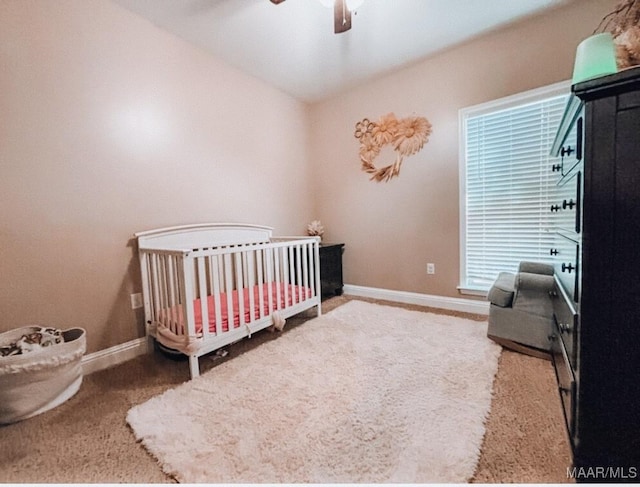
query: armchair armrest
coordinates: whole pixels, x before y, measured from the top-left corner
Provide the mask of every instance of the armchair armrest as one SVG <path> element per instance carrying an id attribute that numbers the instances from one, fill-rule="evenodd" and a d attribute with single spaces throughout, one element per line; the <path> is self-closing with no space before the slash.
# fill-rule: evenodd
<path id="1" fill-rule="evenodd" d="M 554 280 L 553 275 L 547 275 L 524 272 L 520 272 L 516 275 L 515 284 L 515 290 L 512 308 L 526 312 L 541 316 L 551 316 L 552 312 L 552 304 L 549 293 L 554 289 Z"/>
<path id="2" fill-rule="evenodd" d="M 487 298 L 491 304 L 505 308 L 512 306 L 515 284 L 514 285 L 515 275 L 507 272 L 501 272 L 498 277 L 490 289 Z"/>

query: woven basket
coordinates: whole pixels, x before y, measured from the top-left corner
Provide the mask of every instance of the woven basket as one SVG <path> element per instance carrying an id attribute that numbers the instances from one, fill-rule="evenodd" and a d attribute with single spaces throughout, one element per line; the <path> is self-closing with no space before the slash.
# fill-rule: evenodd
<path id="1" fill-rule="evenodd" d="M 64 342 L 35 351 L 18 355 L 0 357 L 0 424 L 8 424 L 23 420 L 44 412 L 57 406 L 73 396 L 79 389 L 83 378 L 81 360 L 86 350 L 85 330 L 81 328 L 73 328 L 62 332 Z M 18 339 L 23 335 L 39 330 L 40 328 L 27 326 L 0 334 L 0 344 L 10 343 Z"/>

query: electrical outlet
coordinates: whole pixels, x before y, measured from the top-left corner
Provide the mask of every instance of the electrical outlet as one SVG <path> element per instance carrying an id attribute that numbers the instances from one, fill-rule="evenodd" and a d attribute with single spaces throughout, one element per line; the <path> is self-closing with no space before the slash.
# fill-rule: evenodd
<path id="1" fill-rule="evenodd" d="M 427 273 L 430 274 L 435 274 L 435 264 L 433 263 L 428 263 L 427 266 Z"/>
<path id="2" fill-rule="evenodd" d="M 131 302 L 131 308 L 133 309 L 137 309 L 143 307 L 143 302 L 141 293 L 130 294 Z"/>

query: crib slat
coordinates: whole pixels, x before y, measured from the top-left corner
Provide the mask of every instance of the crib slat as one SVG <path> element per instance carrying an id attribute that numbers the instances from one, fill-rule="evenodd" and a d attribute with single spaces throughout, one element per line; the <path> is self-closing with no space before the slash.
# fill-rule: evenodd
<path id="1" fill-rule="evenodd" d="M 309 297 L 315 296 L 315 271 L 314 267 L 315 263 L 314 254 L 314 243 L 310 243 L 308 247 L 309 255 L 309 285 L 310 293 Z"/>
<path id="2" fill-rule="evenodd" d="M 178 284 L 178 272 L 176 268 L 176 263 L 179 261 L 173 256 L 168 256 L 169 268 L 169 272 L 170 288 L 169 286 L 172 308 L 174 310 L 175 334 L 184 334 L 184 324 L 182 323 L 180 317 L 184 319 L 184 315 L 180 316 L 180 309 L 181 300 L 179 294 L 181 288 Z M 183 327 L 180 327 L 181 323 Z"/>
<path id="3" fill-rule="evenodd" d="M 181 334 L 185 332 L 179 325 L 184 323 L 180 323 L 180 309 L 181 300 L 179 294 L 181 288 L 178 284 L 178 270 L 175 268 L 178 261 L 174 256 L 168 256 L 169 268 L 170 290 L 172 309 L 174 310 L 175 334 Z M 183 314 L 181 318 L 185 318 Z"/>
<path id="4" fill-rule="evenodd" d="M 139 261 L 141 269 L 141 277 L 143 291 L 149 288 L 149 273 L 148 254 L 145 252 L 139 252 Z M 148 294 L 143 292 L 144 309 L 145 315 L 145 328 L 148 335 L 149 323 L 152 322 L 152 317 L 151 306 Z"/>
<path id="5" fill-rule="evenodd" d="M 266 282 L 267 302 L 267 314 L 271 314 L 273 311 L 273 280 L 271 266 L 271 253 L 272 249 L 268 247 L 264 249 L 265 257 L 265 278 Z"/>
<path id="6" fill-rule="evenodd" d="M 315 292 L 314 296 L 321 296 L 322 289 L 321 288 L 321 274 L 319 256 L 319 242 L 315 240 L 314 245 L 314 251 L 315 273 Z M 317 307 L 318 316 L 322 315 L 321 314 L 321 307 L 319 304 Z"/>
<path id="7" fill-rule="evenodd" d="M 175 326 L 176 320 L 176 310 L 174 306 L 173 291 L 173 282 L 171 272 L 171 257 L 168 255 L 163 255 L 161 260 L 162 262 L 162 273 L 161 275 L 164 281 L 162 288 L 165 294 L 165 303 L 164 301 L 165 308 L 169 309 L 168 319 L 168 323 L 164 323 L 172 332 L 176 332 Z"/>
<path id="8" fill-rule="evenodd" d="M 255 311 L 255 295 L 254 291 L 255 281 L 255 261 L 254 263 L 255 250 L 246 251 L 246 262 L 247 280 L 249 296 L 249 318 L 251 323 L 256 320 Z"/>
<path id="9" fill-rule="evenodd" d="M 257 263 L 256 270 L 257 268 L 257 279 L 258 291 L 259 303 L 258 314 L 261 319 L 264 315 L 264 269 L 263 267 L 264 263 L 263 259 L 264 253 L 264 249 L 260 249 L 256 251 Z"/>
<path id="10" fill-rule="evenodd" d="M 244 287 L 243 283 L 242 260 L 242 253 L 237 251 L 234 255 L 235 264 L 236 286 L 237 293 L 238 299 L 238 304 L 239 326 L 244 326 L 246 321 L 244 311 Z"/>
<path id="11" fill-rule="evenodd" d="M 213 282 L 212 291 L 214 299 L 215 321 L 215 333 L 217 334 L 222 333 L 221 299 L 220 298 L 221 293 L 220 278 L 220 262 L 221 256 L 219 255 L 211 256 L 210 263 L 213 267 L 211 271 L 211 274 Z"/>
<path id="12" fill-rule="evenodd" d="M 306 255 L 305 259 L 307 263 L 308 269 L 308 285 L 304 295 L 306 299 L 313 296 L 313 287 L 314 271 L 313 266 L 314 264 L 312 251 L 313 247 L 312 243 L 308 243 L 306 247 Z"/>
<path id="13" fill-rule="evenodd" d="M 290 287 L 289 272 L 289 262 L 287 248 L 285 247 L 281 247 L 282 257 L 282 263 L 281 267 L 283 275 L 284 289 L 284 299 L 285 307 L 289 305 L 290 303 L 289 299 L 291 286 Z"/>
<path id="14" fill-rule="evenodd" d="M 302 258 L 303 272 L 303 285 L 300 290 L 301 296 L 301 301 L 305 301 L 307 298 L 306 289 L 310 288 L 309 287 L 309 280 L 308 257 L 308 244 L 303 244 L 302 246 L 303 260 Z"/>
<path id="15" fill-rule="evenodd" d="M 225 285 L 225 289 L 227 301 L 227 316 L 226 314 L 228 329 L 227 327 L 228 332 L 234 328 L 234 322 L 233 289 L 233 281 L 231 259 L 231 254 L 227 253 L 228 254 L 224 254 L 223 263 L 225 280 L 224 278 Z"/>
<path id="16" fill-rule="evenodd" d="M 159 268 L 158 258 L 157 254 L 150 254 L 148 257 L 149 266 L 151 274 L 149 278 L 152 289 L 151 295 L 152 307 L 152 321 L 159 321 L 159 310 L 163 309 L 160 299 Z"/>
<path id="17" fill-rule="evenodd" d="M 302 258 L 301 251 L 301 247 L 299 244 L 295 246 L 296 254 L 296 282 L 297 286 L 295 294 L 296 298 L 296 302 L 300 302 L 300 296 L 299 289 L 303 284 L 301 269 L 301 262 Z"/>
<path id="18" fill-rule="evenodd" d="M 179 302 L 185 318 L 184 330 L 183 334 L 190 336 L 196 336 L 195 320 L 195 316 L 193 303 L 195 298 L 195 289 L 194 291 L 195 278 L 194 273 L 195 265 L 193 257 L 185 257 L 184 259 L 176 258 L 176 273 L 185 277 L 182 281 L 182 285 L 178 285 L 178 294 Z M 203 324 L 205 319 L 203 318 Z"/>
<path id="19" fill-rule="evenodd" d="M 310 280 L 311 296 L 314 297 L 316 296 L 316 287 L 315 278 L 317 271 L 315 264 L 315 241 L 309 247 L 309 259 L 311 272 L 310 273 Z"/>
<path id="20" fill-rule="evenodd" d="M 159 310 L 167 310 L 167 302 L 165 298 L 166 294 L 166 290 L 164 274 L 164 257 L 157 254 L 154 258 L 156 266 L 156 271 L 157 273 L 155 277 L 158 287 L 157 289 L 158 307 Z M 160 322 L 161 320 L 165 325 L 164 320 L 166 320 L 166 311 L 165 315 L 162 320 L 158 317 Z"/>
<path id="21" fill-rule="evenodd" d="M 164 324 L 173 331 L 175 330 L 175 325 L 174 327 L 175 320 L 174 316 L 175 310 L 172 305 L 172 298 L 170 290 L 171 275 L 170 274 L 170 256 L 164 255 L 162 258 L 162 269 L 163 289 L 165 301 L 164 304 L 170 311 L 167 318 L 169 322 Z"/>
<path id="22" fill-rule="evenodd" d="M 290 283 L 292 284 L 292 291 L 291 304 L 295 304 L 296 300 L 295 299 L 295 287 L 296 283 L 295 276 L 295 252 L 293 246 L 287 246 L 287 252 L 289 256 Z"/>
<path id="23" fill-rule="evenodd" d="M 279 249 L 274 247 L 273 253 L 274 259 L 273 263 L 274 267 L 274 277 L 276 290 L 276 294 L 275 298 L 274 307 L 277 310 L 281 308 L 281 281 L 280 268 Z"/>
<path id="24" fill-rule="evenodd" d="M 205 257 L 198 257 L 195 259 L 197 262 L 198 284 L 198 289 L 195 297 L 200 299 L 202 322 L 202 332 L 204 337 L 207 338 L 210 332 L 208 304 L 208 298 L 205 263 Z"/>

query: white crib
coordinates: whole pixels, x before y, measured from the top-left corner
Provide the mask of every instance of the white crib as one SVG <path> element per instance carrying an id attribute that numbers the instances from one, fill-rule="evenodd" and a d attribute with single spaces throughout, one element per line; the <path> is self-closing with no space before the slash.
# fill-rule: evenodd
<path id="1" fill-rule="evenodd" d="M 321 313 L 321 297 L 318 237 L 272 237 L 272 228 L 257 225 L 217 223 L 179 226 L 137 233 L 147 334 L 165 346 L 188 355 L 191 378 L 199 376 L 199 357 L 248 336 L 271 325 L 281 329 L 286 318 L 316 306 L 318 317 Z"/>

